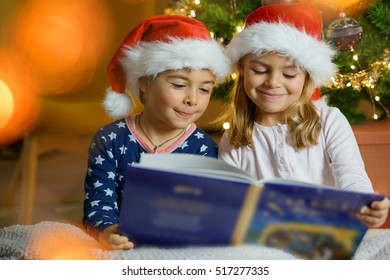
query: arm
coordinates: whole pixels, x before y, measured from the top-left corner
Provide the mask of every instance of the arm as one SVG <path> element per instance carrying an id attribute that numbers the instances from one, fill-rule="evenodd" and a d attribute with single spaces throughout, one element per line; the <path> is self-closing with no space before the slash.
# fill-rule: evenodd
<path id="1" fill-rule="evenodd" d="M 126 127 L 123 122 L 117 122 L 103 128 L 98 131 L 93 139 L 89 152 L 88 165 L 88 171 L 86 175 L 84 189 L 85 187 L 84 212 L 83 223 L 86 230 L 89 234 L 111 249 L 127 249 L 133 247 L 129 242 L 127 238 L 117 234 L 117 229 L 119 214 L 119 205 L 124 182 L 125 169 L 130 159 L 124 151 L 129 144 L 130 138 Z M 107 245 L 112 244 L 112 246 Z"/>
<path id="2" fill-rule="evenodd" d="M 356 140 L 351 127 L 343 115 L 337 109 L 333 109 L 324 123 L 324 128 L 326 140 L 327 151 L 330 158 L 330 162 L 335 180 L 336 185 L 344 189 L 348 189 L 356 191 L 369 192 L 373 191 L 371 183 L 365 170 L 364 163 Z M 385 223 L 390 205 L 389 197 L 383 200 L 374 202 L 368 207 L 362 207 L 357 215 L 363 223 L 371 227 L 379 227 Z"/>
<path id="3" fill-rule="evenodd" d="M 363 192 L 373 192 L 372 184 L 365 170 L 363 159 L 362 159 L 358 145 L 351 127 L 347 120 L 337 108 L 332 108 L 326 112 L 326 116 L 322 116 L 322 120 L 323 132 L 325 140 L 325 149 L 329 158 L 329 163 L 336 186 L 342 189 Z"/>
<path id="4" fill-rule="evenodd" d="M 108 155 L 111 148 L 105 136 L 105 130 L 103 129 L 98 132 L 93 139 L 89 150 L 88 163 L 88 169 L 84 184 L 85 195 L 84 202 L 84 212 L 83 223 L 86 231 L 94 237 L 97 238 L 100 232 L 104 230 L 107 226 L 115 224 L 118 222 L 118 206 L 117 204 L 118 196 L 115 189 L 116 183 L 116 176 L 117 172 L 114 159 Z"/>

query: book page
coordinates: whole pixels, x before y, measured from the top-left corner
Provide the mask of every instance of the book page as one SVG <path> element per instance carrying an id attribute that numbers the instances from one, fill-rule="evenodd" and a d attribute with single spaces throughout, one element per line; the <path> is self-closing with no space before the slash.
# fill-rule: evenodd
<path id="1" fill-rule="evenodd" d="M 179 172 L 189 173 L 208 175 L 213 177 L 230 178 L 234 178 L 243 180 L 247 182 L 255 183 L 255 180 L 252 178 L 242 170 L 228 164 L 221 160 L 209 157 L 189 154 L 166 154 L 162 155 L 150 154 L 142 154 L 139 165 L 143 167 L 147 167 L 160 170 L 165 170 Z"/>

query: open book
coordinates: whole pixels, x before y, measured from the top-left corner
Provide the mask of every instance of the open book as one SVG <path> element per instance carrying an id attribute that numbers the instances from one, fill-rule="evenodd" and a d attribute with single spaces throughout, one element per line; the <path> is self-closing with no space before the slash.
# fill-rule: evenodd
<path id="1" fill-rule="evenodd" d="M 243 171 L 227 164 L 221 160 L 196 155 L 182 154 L 159 155 L 143 154 L 140 163 L 130 165 L 127 170 L 119 220 L 119 233 L 126 235 L 138 245 L 178 246 L 217 245 L 253 243 L 279 248 L 305 259 L 348 259 L 352 257 L 367 230 L 366 226 L 356 217 L 356 213 L 363 205 L 369 205 L 372 201 L 384 199 L 383 195 L 372 193 L 360 193 L 342 190 L 335 188 L 276 178 L 272 180 L 256 181 L 251 178 Z"/>

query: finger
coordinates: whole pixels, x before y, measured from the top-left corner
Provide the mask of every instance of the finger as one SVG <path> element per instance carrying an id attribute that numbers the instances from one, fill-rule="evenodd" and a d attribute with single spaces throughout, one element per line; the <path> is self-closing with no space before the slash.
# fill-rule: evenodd
<path id="1" fill-rule="evenodd" d="M 109 242 L 113 244 L 122 244 L 130 241 L 128 239 L 126 236 L 122 236 L 118 234 L 111 234 L 109 238 Z"/>
<path id="2" fill-rule="evenodd" d="M 357 216 L 362 222 L 368 226 L 373 227 L 378 227 L 382 225 L 384 223 L 385 219 L 382 217 L 377 217 L 368 215 L 364 215 L 358 214 Z"/>
<path id="3" fill-rule="evenodd" d="M 389 199 L 387 198 L 383 199 L 385 200 L 379 201 L 374 201 L 370 206 L 371 208 L 381 210 L 388 209 L 390 205 Z"/>
<path id="4" fill-rule="evenodd" d="M 126 243 L 118 244 L 113 244 L 111 245 L 112 249 L 117 250 L 126 250 L 133 249 L 134 247 L 134 243 L 130 242 L 124 242 Z"/>
<path id="5" fill-rule="evenodd" d="M 380 218 L 386 216 L 388 210 L 386 209 L 376 209 L 370 208 L 365 206 L 364 208 L 363 206 L 359 212 L 360 215 L 364 215 L 369 216 Z"/>

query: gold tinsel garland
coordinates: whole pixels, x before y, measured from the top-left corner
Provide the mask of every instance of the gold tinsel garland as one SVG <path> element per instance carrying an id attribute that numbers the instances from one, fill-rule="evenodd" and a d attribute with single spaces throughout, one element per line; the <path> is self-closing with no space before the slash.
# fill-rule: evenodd
<path id="1" fill-rule="evenodd" d="M 376 94 L 376 83 L 382 76 L 382 72 L 390 70 L 390 49 L 384 49 L 384 53 L 380 60 L 374 62 L 366 69 L 361 70 L 357 72 L 351 72 L 344 74 L 338 74 L 334 77 L 332 77 L 331 81 L 328 85 L 329 88 L 342 89 L 346 87 L 352 87 L 356 91 L 360 92 L 363 88 L 367 88 L 370 95 L 371 102 L 373 106 L 373 118 L 377 119 L 376 109 L 375 104 L 378 103 L 382 108 L 385 112 L 388 118 L 390 119 L 389 111 L 380 101 L 380 96 Z M 358 64 L 358 56 L 354 54 L 353 58 Z M 355 66 L 351 64 L 351 68 L 355 68 Z"/>

